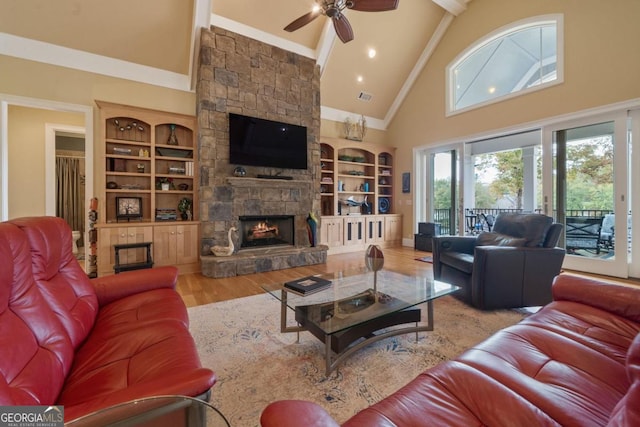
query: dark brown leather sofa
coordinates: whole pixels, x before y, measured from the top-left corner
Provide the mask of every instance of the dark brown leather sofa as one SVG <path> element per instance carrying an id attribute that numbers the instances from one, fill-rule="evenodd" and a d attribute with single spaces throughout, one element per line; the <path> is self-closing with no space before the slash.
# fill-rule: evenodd
<path id="1" fill-rule="evenodd" d="M 475 426 L 577 426 L 584 427 L 599 426 L 622 427 L 640 426 L 640 287 L 627 287 L 564 274 L 556 278 L 553 288 L 554 301 L 516 325 L 506 328 L 452 360 L 440 364 L 424 372 L 398 391 L 352 417 L 341 425 L 366 427 Z M 280 401 L 271 404 L 262 412 L 261 421 L 262 427 L 325 426 L 339 426 L 319 404 L 301 401 Z"/>
<path id="2" fill-rule="evenodd" d="M 484 232 L 477 236 L 438 236 L 433 238 L 433 270 L 435 279 L 454 284 L 462 289 L 455 295 L 475 308 L 486 309 L 508 308 L 544 305 L 551 301 L 551 285 L 554 277 L 559 274 L 565 254 L 565 249 L 555 247 L 563 228 L 561 224 L 554 224 L 551 217 L 539 214 L 500 213 L 496 219 L 492 232 Z"/>

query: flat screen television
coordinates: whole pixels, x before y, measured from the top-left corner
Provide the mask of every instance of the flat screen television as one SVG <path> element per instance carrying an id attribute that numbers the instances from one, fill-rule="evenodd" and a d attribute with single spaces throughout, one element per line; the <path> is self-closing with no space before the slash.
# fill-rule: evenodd
<path id="1" fill-rule="evenodd" d="M 297 169 L 307 169 L 307 127 L 236 114 L 229 112 L 230 164 L 257 166 Z"/>

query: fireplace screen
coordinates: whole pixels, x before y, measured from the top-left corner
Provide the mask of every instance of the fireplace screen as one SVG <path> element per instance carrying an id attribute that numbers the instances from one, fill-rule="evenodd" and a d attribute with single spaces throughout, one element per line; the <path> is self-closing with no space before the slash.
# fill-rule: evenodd
<path id="1" fill-rule="evenodd" d="M 253 248 L 270 246 L 289 245 L 294 245 L 294 216 L 243 216 L 239 218 L 240 222 L 241 248 Z"/>

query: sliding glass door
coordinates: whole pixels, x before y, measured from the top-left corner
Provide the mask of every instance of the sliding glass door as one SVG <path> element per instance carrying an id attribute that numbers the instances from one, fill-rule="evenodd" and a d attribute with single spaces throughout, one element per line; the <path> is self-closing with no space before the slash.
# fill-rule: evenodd
<path id="1" fill-rule="evenodd" d="M 415 208 L 416 222 L 434 222 L 440 224 L 440 232 L 444 235 L 457 235 L 460 230 L 459 224 L 461 213 L 459 209 L 460 203 L 460 172 L 458 164 L 460 149 L 449 147 L 432 150 L 416 150 L 414 154 L 416 161 L 414 167 L 418 178 L 416 184 L 416 204 Z"/>
<path id="2" fill-rule="evenodd" d="M 556 222 L 564 224 L 564 232 L 559 244 L 566 249 L 565 268 L 626 278 L 629 249 L 628 235 L 632 224 L 627 200 L 628 150 L 626 113 L 618 113 L 550 126 L 544 130 L 544 140 L 545 154 L 543 158 L 544 213 L 553 216 Z"/>

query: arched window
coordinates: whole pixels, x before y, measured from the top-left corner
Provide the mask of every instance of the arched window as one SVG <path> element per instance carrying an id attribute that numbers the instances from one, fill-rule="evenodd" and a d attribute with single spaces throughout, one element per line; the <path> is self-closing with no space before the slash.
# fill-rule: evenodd
<path id="1" fill-rule="evenodd" d="M 448 101 L 447 114 L 453 114 L 560 83 L 563 81 L 562 68 L 562 14 L 536 17 L 510 24 L 489 35 L 462 52 L 447 68 Z"/>

